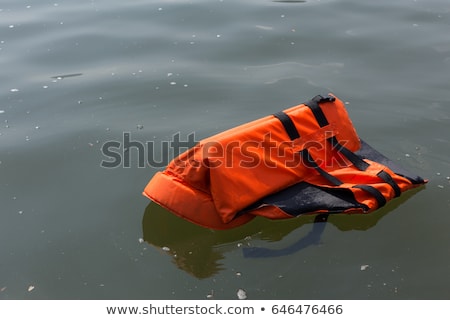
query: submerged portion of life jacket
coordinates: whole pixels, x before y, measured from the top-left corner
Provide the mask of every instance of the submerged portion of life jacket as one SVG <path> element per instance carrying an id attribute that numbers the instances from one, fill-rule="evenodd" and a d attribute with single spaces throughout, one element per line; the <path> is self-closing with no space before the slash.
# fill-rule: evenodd
<path id="1" fill-rule="evenodd" d="M 202 140 L 195 146 L 172 160 L 164 171 L 156 173 L 144 190 L 144 195 L 180 217 L 205 227 L 216 229 L 226 229 L 235 227 L 247 222 L 255 216 L 262 216 L 273 219 L 281 219 L 315 213 L 370 213 L 407 190 L 427 182 L 421 178 L 407 172 L 359 139 L 342 101 L 332 95 L 315 97 L 310 101 L 263 118 L 242 125 Z"/>

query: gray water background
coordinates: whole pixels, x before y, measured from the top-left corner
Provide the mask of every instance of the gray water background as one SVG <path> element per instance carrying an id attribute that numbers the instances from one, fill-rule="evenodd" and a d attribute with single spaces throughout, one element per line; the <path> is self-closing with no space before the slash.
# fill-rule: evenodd
<path id="1" fill-rule="evenodd" d="M 450 2 L 441 0 L 359 1 L 342 0 L 272 1 L 267 0 L 119 1 L 114 0 L 46 1 L 1 0 L 0 11 L 0 299 L 218 299 L 237 299 L 236 292 L 242 287 L 249 299 L 450 299 L 450 200 L 450 139 Z M 111 160 L 100 152 L 107 141 L 123 142 L 124 131 L 132 140 L 160 145 L 178 133 L 182 139 L 193 133 L 199 139 L 305 101 L 319 93 L 333 92 L 344 101 L 359 135 L 384 154 L 430 181 L 425 188 L 410 192 L 369 216 L 331 216 L 318 244 L 279 257 L 245 258 L 242 250 L 247 247 L 288 248 L 310 232 L 312 217 L 279 222 L 257 219 L 242 227 L 225 233 L 198 228 L 149 203 L 141 194 L 150 177 L 163 168 L 139 167 L 137 148 L 122 154 L 131 160 L 129 167 L 101 168 L 101 162 Z M 155 147 L 154 159 L 162 159 L 161 150 Z"/>

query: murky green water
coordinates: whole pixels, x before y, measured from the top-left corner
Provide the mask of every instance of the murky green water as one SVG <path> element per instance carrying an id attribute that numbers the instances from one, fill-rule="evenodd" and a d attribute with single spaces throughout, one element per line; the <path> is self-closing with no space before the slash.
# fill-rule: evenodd
<path id="1" fill-rule="evenodd" d="M 237 299 L 236 292 L 241 287 L 250 299 L 450 299 L 450 200 L 450 91 L 450 7 L 447 1 L 339 1 L 273 2 L 268 0 L 172 1 L 116 1 L 112 0 L 50 1 L 3 0 L 0 6 L 0 221 L 0 299 L 206 299 L 209 294 L 218 299 Z M 360 136 L 391 158 L 430 181 L 425 188 L 411 192 L 370 216 L 332 216 L 318 244 L 275 258 L 251 258 L 243 254 L 246 247 L 263 247 L 275 250 L 292 247 L 312 229 L 312 217 L 280 222 L 257 219 L 238 229 L 217 233 L 188 224 L 154 205 L 140 194 L 158 168 L 139 168 L 137 148 L 126 154 L 131 164 L 107 170 L 99 165 L 107 159 L 100 150 L 107 141 L 122 142 L 126 132 L 132 141 L 153 142 L 155 146 L 179 133 L 182 138 L 194 133 L 198 139 L 308 100 L 317 94 L 331 91 L 348 103 L 347 108 Z M 155 160 L 163 158 L 156 147 Z"/>

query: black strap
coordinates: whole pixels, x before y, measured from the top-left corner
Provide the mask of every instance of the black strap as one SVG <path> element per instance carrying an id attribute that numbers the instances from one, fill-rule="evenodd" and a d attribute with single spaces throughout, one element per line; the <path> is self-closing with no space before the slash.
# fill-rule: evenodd
<path id="1" fill-rule="evenodd" d="M 365 191 L 371 194 L 376 200 L 378 204 L 378 208 L 379 208 L 385 205 L 387 201 L 386 202 L 386 198 L 382 195 L 382 193 L 375 188 L 369 185 L 365 185 L 364 184 L 360 185 L 356 185 L 352 187 L 354 188 L 357 188 Z"/>
<path id="2" fill-rule="evenodd" d="M 273 114 L 276 118 L 280 120 L 289 136 L 291 140 L 294 140 L 300 137 L 300 135 L 297 130 L 294 123 L 290 117 L 285 113 L 281 111 L 274 114 Z"/>
<path id="3" fill-rule="evenodd" d="M 319 104 L 323 102 L 330 102 L 335 101 L 334 97 L 328 95 L 324 97 L 320 95 L 317 95 L 309 101 L 305 103 L 304 104 L 310 108 L 314 115 L 320 127 L 323 127 L 329 124 L 329 123 Z"/>
<path id="4" fill-rule="evenodd" d="M 395 194 L 395 197 L 397 197 L 401 195 L 401 190 L 397 183 L 394 180 L 391 175 L 386 172 L 383 170 L 376 175 L 380 178 L 385 182 L 390 185 L 393 189 Z"/>
<path id="5" fill-rule="evenodd" d="M 342 184 L 342 181 L 330 174 L 318 166 L 318 165 L 312 158 L 310 154 L 307 149 L 303 149 L 305 150 L 300 151 L 300 154 L 304 163 L 307 167 L 314 168 L 320 175 L 326 179 L 332 184 L 335 186 L 338 186 Z"/>
<path id="6" fill-rule="evenodd" d="M 328 138 L 328 140 L 336 151 L 339 152 L 345 156 L 355 167 L 361 171 L 365 171 L 370 165 L 366 162 L 359 156 L 339 143 L 335 136 Z"/>

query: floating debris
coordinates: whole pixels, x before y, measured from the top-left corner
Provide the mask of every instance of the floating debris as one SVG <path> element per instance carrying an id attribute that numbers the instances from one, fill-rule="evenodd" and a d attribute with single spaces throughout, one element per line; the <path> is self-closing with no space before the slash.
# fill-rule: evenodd
<path id="1" fill-rule="evenodd" d="M 138 130 L 141 130 L 145 127 L 141 124 L 138 124 L 137 127 Z"/>
<path id="2" fill-rule="evenodd" d="M 369 265 L 361 265 L 360 270 L 363 271 L 367 270 L 369 267 Z"/>
<path id="3" fill-rule="evenodd" d="M 166 246 L 164 246 L 163 248 L 162 246 L 162 250 L 167 252 L 170 251 L 170 248 Z"/>
<path id="4" fill-rule="evenodd" d="M 30 285 L 27 290 L 29 292 L 33 291 L 35 288 L 33 285 Z"/>
<path id="5" fill-rule="evenodd" d="M 237 292 L 237 295 L 240 300 L 248 299 L 247 298 L 246 292 L 243 289 L 239 289 Z"/>
<path id="6" fill-rule="evenodd" d="M 138 242 L 142 244 L 143 242 L 144 244 L 144 239 L 143 238 L 139 238 L 138 241 Z"/>
<path id="7" fill-rule="evenodd" d="M 19 92 L 19 89 L 15 88 L 13 88 L 9 90 L 11 91 L 9 92 Z"/>
<path id="8" fill-rule="evenodd" d="M 214 290 L 210 290 L 212 291 L 208 294 L 207 294 L 206 298 L 207 296 L 207 299 L 213 299 L 214 297 Z"/>

